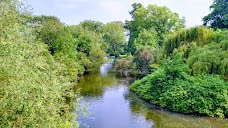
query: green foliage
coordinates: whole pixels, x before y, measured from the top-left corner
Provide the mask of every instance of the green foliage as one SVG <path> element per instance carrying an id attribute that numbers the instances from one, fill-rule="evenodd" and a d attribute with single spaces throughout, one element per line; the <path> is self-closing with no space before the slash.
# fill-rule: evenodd
<path id="1" fill-rule="evenodd" d="M 157 52 L 159 47 L 157 42 L 158 40 L 157 32 L 152 28 L 148 30 L 144 29 L 140 32 L 138 37 L 135 40 L 133 44 L 131 44 L 131 50 L 134 54 L 134 59 L 133 63 L 134 63 L 136 67 L 137 68 L 132 70 L 135 70 L 139 73 L 137 74 L 142 74 L 139 76 L 144 76 L 152 71 L 152 67 L 150 66 L 156 59 Z"/>
<path id="2" fill-rule="evenodd" d="M 202 47 L 197 47 L 195 48 L 191 51 L 187 60 L 187 64 L 192 68 L 192 73 L 195 74 L 215 74 L 224 75 L 228 75 L 228 65 L 227 61 L 228 55 L 228 51 L 224 49 L 226 49 L 227 44 L 225 42 L 227 41 L 223 41 L 220 43 L 211 43 Z"/>
<path id="3" fill-rule="evenodd" d="M 106 54 L 102 48 L 104 43 L 101 34 L 97 33 L 93 31 L 87 30 L 80 25 L 78 26 L 72 26 L 68 27 L 69 31 L 69 32 L 73 37 L 75 40 L 75 47 L 74 47 L 77 52 L 76 60 L 78 60 L 79 64 L 80 64 L 84 67 L 84 71 L 87 72 L 92 72 L 98 69 L 98 68 L 104 61 L 104 57 Z"/>
<path id="4" fill-rule="evenodd" d="M 138 50 L 143 49 L 145 47 L 149 47 L 154 48 L 152 49 L 158 48 L 158 39 L 157 32 L 152 28 L 148 30 L 146 29 L 142 29 L 142 32 L 141 30 L 138 36 L 131 45 L 131 48 L 130 48 L 132 52 L 133 53 L 134 53 Z"/>
<path id="5" fill-rule="evenodd" d="M 77 47 L 76 44 L 76 39 L 74 39 L 72 35 L 69 33 L 65 34 L 67 35 L 62 36 L 58 36 L 55 42 L 51 45 L 51 49 L 53 50 L 53 54 L 55 55 L 60 54 L 67 56 L 67 57 L 75 60 L 76 58 L 77 53 L 76 48 Z"/>
<path id="6" fill-rule="evenodd" d="M 64 32 L 64 26 L 60 21 L 59 19 L 53 16 L 36 16 L 32 18 L 30 22 L 34 24 L 36 28 L 36 30 L 35 32 L 37 36 L 37 40 L 39 40 L 44 43 L 47 44 L 48 44 L 49 47 L 51 47 L 53 43 L 57 41 L 58 36 L 62 35 L 62 32 Z M 51 51 L 53 50 L 51 49 L 50 49 Z"/>
<path id="7" fill-rule="evenodd" d="M 102 33 L 102 32 L 104 25 L 104 24 L 98 21 L 86 20 L 85 21 L 80 23 L 81 26 L 85 29 L 96 32 L 99 33 L 97 32 L 101 33 Z"/>
<path id="8" fill-rule="evenodd" d="M 171 59 L 164 60 L 162 64 L 162 67 L 166 75 L 166 77 L 170 78 L 171 79 L 185 79 L 187 75 L 190 71 L 189 67 L 186 65 L 184 63 L 182 55 L 180 53 L 176 53 L 172 56 L 174 57 Z"/>
<path id="9" fill-rule="evenodd" d="M 133 64 L 133 56 L 128 56 L 124 58 L 122 58 L 118 60 L 117 61 L 115 65 L 115 67 L 118 72 L 120 76 L 127 76 L 125 77 L 129 76 L 130 73 L 133 68 L 134 68 L 132 64 Z"/>
<path id="10" fill-rule="evenodd" d="M 46 44 L 48 44 L 50 53 L 55 57 L 57 61 L 67 66 L 67 71 L 66 69 L 65 74 L 69 74 L 73 81 L 77 79 L 76 75 L 82 74 L 85 72 L 91 72 L 96 70 L 103 62 L 103 58 L 105 55 L 103 48 L 105 47 L 102 38 L 101 31 L 103 24 L 99 22 L 91 21 L 83 21 L 80 25 L 76 26 L 65 26 L 60 22 L 58 18 L 51 16 L 36 16 L 31 18 L 29 22 L 35 26 L 35 31 L 34 33 L 37 37 L 37 39 Z"/>
<path id="11" fill-rule="evenodd" d="M 157 49 L 153 49 L 148 46 L 146 46 L 141 49 L 137 50 L 134 55 L 135 56 L 129 55 L 121 55 L 119 59 L 117 61 L 116 65 L 116 69 L 122 77 L 123 76 L 128 76 L 130 75 L 142 78 L 143 77 L 148 74 L 152 72 L 156 69 L 153 64 L 157 65 L 155 63 L 158 51 L 155 50 Z"/>
<path id="12" fill-rule="evenodd" d="M 193 114 L 198 114 L 211 116 L 228 117 L 228 91 L 227 93 L 228 86 L 227 82 L 215 76 L 202 75 L 200 76 L 191 76 L 187 74 L 189 70 L 186 66 L 181 59 L 180 55 L 177 54 L 172 60 L 168 60 L 162 67 L 162 68 L 140 80 L 136 81 L 131 85 L 130 90 L 138 94 L 142 98 L 152 103 L 172 110 L 178 112 Z"/>
<path id="13" fill-rule="evenodd" d="M 228 30 L 228 9 L 227 11 L 228 4 L 228 0 L 214 0 L 213 4 L 210 7 L 210 8 L 212 11 L 212 12 L 203 18 L 204 24 L 204 25 L 208 25 L 215 29 L 220 29 L 227 28 Z"/>
<path id="14" fill-rule="evenodd" d="M 133 62 L 134 62 L 136 66 L 136 70 L 142 75 L 145 76 L 147 74 L 151 73 L 152 69 L 152 67 L 150 65 L 154 62 L 155 58 L 154 55 L 155 57 L 155 53 L 150 47 L 146 46 L 148 47 L 145 47 L 142 49 L 137 50 L 135 53 Z"/>
<path id="15" fill-rule="evenodd" d="M 130 13 L 132 17 L 132 20 L 126 22 L 126 26 L 125 27 L 130 30 L 130 45 L 129 43 L 130 50 L 132 50 L 131 48 L 134 48 L 134 46 L 132 46 L 135 41 L 135 40 L 139 35 L 142 32 L 140 31 L 145 31 L 145 29 L 151 32 L 151 30 L 155 30 L 156 31 L 151 33 L 154 38 L 155 36 L 154 34 L 156 33 L 157 37 L 153 39 L 155 39 L 158 41 L 156 43 L 160 45 L 162 44 L 165 38 L 170 32 L 178 30 L 184 27 L 184 19 L 179 18 L 179 15 L 176 13 L 171 12 L 168 8 L 155 5 L 150 5 L 146 8 L 139 4 L 136 3 L 132 5 L 133 7 L 133 9 Z M 134 51 L 131 51 L 129 52 L 134 53 Z"/>
<path id="16" fill-rule="evenodd" d="M 214 34 L 213 30 L 202 26 L 198 27 L 194 27 L 187 30 L 182 30 L 172 34 L 165 40 L 164 47 L 164 52 L 166 55 L 170 55 L 173 51 L 175 48 L 179 48 L 181 46 L 185 46 L 183 47 L 182 47 L 185 52 L 187 51 L 188 53 L 189 48 L 190 48 L 195 45 L 200 46 L 210 43 L 212 43 L 211 42 L 213 38 Z"/>
<path id="17" fill-rule="evenodd" d="M 24 30 L 26 26 L 21 23 L 24 23 L 26 20 L 26 18 L 22 16 L 22 14 L 28 16 L 29 18 L 30 14 L 30 13 L 25 10 L 27 9 L 24 5 L 23 7 L 23 3 L 16 0 L 2 0 L 0 4 L 0 13 L 1 11 L 0 20 L 0 41 L 15 39 L 19 38 L 21 35 L 22 34 L 26 36 L 26 34 L 29 34 L 25 31 L 22 30 Z M 13 33 L 14 34 L 9 34 L 9 33 Z M 18 11 L 19 10 L 21 11 Z"/>
<path id="18" fill-rule="evenodd" d="M 183 30 L 173 34 L 166 41 L 164 47 L 164 53 L 166 53 L 166 55 L 171 55 L 171 54 L 176 48 L 179 52 L 183 52 L 184 56 L 186 59 L 187 64 L 189 65 L 192 70 L 192 74 L 196 75 L 199 74 L 215 74 L 222 75 L 226 76 L 228 74 L 227 70 L 227 66 L 226 60 L 228 56 L 227 47 L 228 44 L 227 39 L 227 31 L 214 31 L 211 29 L 204 27 L 200 26 L 202 27 L 197 27 L 186 30 Z"/>
<path id="19" fill-rule="evenodd" d="M 28 42 L 19 42 L 17 41 L 13 42 L 9 41 L 4 43 L 0 49 L 1 53 L 1 64 L 0 68 L 3 73 L 0 74 L 0 79 L 1 85 L 0 92 L 0 118 L 1 120 L 0 127 L 72 127 L 75 120 L 73 115 L 70 110 L 71 108 L 70 104 L 66 104 L 65 96 L 69 97 L 70 92 L 69 89 L 73 87 L 67 78 L 62 76 L 62 71 L 66 69 L 55 61 L 46 48 L 43 44 L 38 43 L 33 45 Z"/>
<path id="20" fill-rule="evenodd" d="M 103 31 L 104 31 L 103 38 L 105 42 L 106 42 L 108 46 L 107 53 L 110 53 L 108 54 L 113 55 L 117 57 L 124 52 L 124 47 L 126 44 L 125 36 L 124 33 L 124 29 L 122 24 L 118 22 L 110 22 L 112 23 L 108 23 L 104 26 Z"/>
<path id="21" fill-rule="evenodd" d="M 54 57 L 49 53 L 47 45 L 37 41 L 31 24 L 27 24 L 28 19 L 25 19 L 30 16 L 22 11 L 24 9 L 23 4 L 16 0 L 5 0 L 0 2 L 0 12 L 8 15 L 0 15 L 1 22 L 0 23 L 1 28 L 0 41 L 0 84 L 1 82 L 0 91 L 0 127 L 48 127 L 53 128 L 57 127 L 61 128 L 78 127 L 78 123 L 75 121 L 75 117 L 71 110 L 73 103 L 66 104 L 66 97 L 74 98 L 76 96 L 72 92 L 73 83 L 69 83 L 70 79 L 64 72 L 67 68 L 63 65 L 55 61 Z"/>

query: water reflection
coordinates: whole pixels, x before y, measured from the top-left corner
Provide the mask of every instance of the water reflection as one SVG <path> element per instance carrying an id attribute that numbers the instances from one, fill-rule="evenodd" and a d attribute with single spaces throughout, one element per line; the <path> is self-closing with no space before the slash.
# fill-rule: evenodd
<path id="1" fill-rule="evenodd" d="M 118 84 L 118 79 L 117 81 L 116 74 L 114 73 L 110 73 L 105 76 L 100 75 L 99 73 L 94 73 L 96 74 L 90 74 L 83 77 L 79 80 L 77 86 L 76 85 L 75 89 L 79 89 L 80 87 L 80 95 L 84 97 L 95 97 L 97 98 L 102 96 L 104 91 L 106 87 L 111 86 Z"/>
<path id="2" fill-rule="evenodd" d="M 108 60 L 108 59 L 110 60 L 106 63 L 101 65 L 103 66 L 100 67 L 100 73 L 102 76 L 106 76 L 107 75 L 109 70 L 113 67 L 114 57 L 110 57 L 112 58 L 110 59 L 106 57 L 105 59 Z"/>
<path id="3" fill-rule="evenodd" d="M 75 89 L 81 88 L 81 96 L 85 97 L 80 101 L 82 106 L 89 104 L 87 108 L 90 113 L 89 117 L 85 117 L 81 116 L 79 118 L 80 124 L 80 128 L 85 128 L 88 126 L 91 128 L 152 128 L 150 127 L 157 128 L 228 128 L 228 120 L 226 120 L 215 118 L 211 118 L 188 116 L 168 112 L 166 111 L 157 109 L 145 102 L 141 100 L 133 93 L 128 91 L 128 82 L 117 78 L 115 73 L 111 72 L 108 72 L 112 66 L 108 65 L 103 65 L 100 69 L 100 73 L 98 73 L 87 75 L 81 78 Z"/>
<path id="4" fill-rule="evenodd" d="M 80 128 L 82 128 L 86 127 L 82 124 L 86 124 L 92 128 L 148 128 L 152 126 L 153 124 L 152 119 L 151 121 L 147 121 L 144 115 L 134 115 L 131 110 L 129 101 L 125 98 L 123 94 L 128 93 L 128 89 L 125 85 L 121 84 L 118 84 L 118 86 L 113 86 L 105 88 L 104 92 L 102 96 L 103 97 L 98 100 L 90 97 L 84 97 L 82 104 L 84 105 L 89 102 L 88 110 L 91 114 L 87 117 L 82 117 L 80 118 L 81 124 Z"/>
<path id="5" fill-rule="evenodd" d="M 147 121 L 153 121 L 154 123 L 153 128 L 228 128 L 228 120 L 226 119 L 213 118 L 205 117 L 199 117 L 174 113 L 168 112 L 169 111 L 159 109 L 154 106 L 153 106 L 138 98 L 134 93 L 131 92 L 127 94 L 126 93 L 125 97 L 130 103 L 131 111 L 132 111 L 134 115 L 139 116 L 143 115 L 145 116 Z"/>

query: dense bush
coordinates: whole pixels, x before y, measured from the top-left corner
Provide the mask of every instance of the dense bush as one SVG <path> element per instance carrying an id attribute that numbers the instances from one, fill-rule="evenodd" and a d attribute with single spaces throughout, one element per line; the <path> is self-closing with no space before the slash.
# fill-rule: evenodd
<path id="1" fill-rule="evenodd" d="M 125 77 L 130 75 L 130 74 L 135 67 L 133 67 L 133 56 L 127 56 L 126 58 L 122 58 L 117 60 L 115 65 L 115 69 L 116 69 L 120 76 L 125 76 Z"/>
<path id="2" fill-rule="evenodd" d="M 148 74 L 152 72 L 152 69 L 151 64 L 154 63 L 156 56 L 156 51 L 148 46 L 144 46 L 144 48 L 136 50 L 135 54 L 134 55 L 133 63 L 135 64 L 135 69 L 132 70 L 136 70 L 140 76 L 146 76 L 144 75 Z"/>
<path id="3" fill-rule="evenodd" d="M 65 68 L 55 61 L 53 57 L 49 53 L 47 49 L 44 45 L 39 43 L 35 44 L 29 44 L 29 42 L 18 42 L 11 42 L 13 43 L 6 42 L 1 46 L 0 51 L 1 56 L 0 63 L 1 61 L 0 70 L 0 79 L 1 85 L 0 92 L 0 121 L 1 119 L 0 127 L 71 127 L 74 123 L 74 117 L 70 110 L 70 104 L 66 104 L 66 99 L 63 97 L 70 97 L 70 90 L 73 86 L 69 81 L 66 76 L 64 78 L 62 74 Z"/>
<path id="4" fill-rule="evenodd" d="M 5 0 L 0 2 L 0 28 L 0 84 L 0 127 L 37 127 L 64 128 L 76 126 L 79 124 L 75 120 L 75 115 L 69 110 L 73 107 L 71 103 L 67 104 L 66 101 L 66 97 L 74 97 L 71 89 L 74 83 L 70 83 L 70 76 L 64 73 L 67 69 L 66 66 L 55 61 L 54 57 L 49 53 L 47 45 L 36 40 L 37 39 L 33 32 L 34 28 L 31 24 L 27 24 L 28 17 L 30 17 L 30 13 L 27 13 L 22 3 L 15 0 Z"/>
<path id="5" fill-rule="evenodd" d="M 227 91 L 228 87 L 228 83 L 220 78 L 216 76 L 203 75 L 197 76 L 192 76 L 188 75 L 189 70 L 187 66 L 183 62 L 180 57 L 181 56 L 176 55 L 172 60 L 168 60 L 167 62 L 163 64 L 162 68 L 138 81 L 137 81 L 131 85 L 130 90 L 137 93 L 140 97 L 150 102 L 172 110 L 178 112 L 194 114 L 199 114 L 212 116 L 227 117 L 228 115 L 228 93 Z"/>
<path id="6" fill-rule="evenodd" d="M 226 46 L 228 43 L 228 42 L 223 41 L 225 42 L 217 43 L 211 43 L 207 45 L 205 45 L 201 47 L 197 47 L 193 49 L 192 50 L 189 54 L 189 56 L 187 59 L 187 64 L 191 67 L 193 75 L 194 74 L 213 74 L 224 75 L 228 75 L 228 60 L 227 62 L 228 56 L 228 50 L 222 50 L 227 47 Z"/>
<path id="7" fill-rule="evenodd" d="M 69 70 L 68 75 L 75 79 L 75 74 L 82 74 L 85 72 L 93 72 L 104 62 L 104 58 L 105 54 L 104 49 L 102 49 L 104 44 L 102 36 L 100 32 L 96 31 L 94 27 L 98 27 L 95 22 L 86 21 L 78 25 L 70 26 L 66 26 L 58 20 L 58 18 L 51 16 L 37 16 L 32 18 L 31 22 L 36 28 L 35 32 L 37 39 L 49 46 L 49 50 L 53 56 L 55 56 L 56 60 L 61 63 L 65 64 Z M 69 63 L 74 63 L 72 64 Z"/>

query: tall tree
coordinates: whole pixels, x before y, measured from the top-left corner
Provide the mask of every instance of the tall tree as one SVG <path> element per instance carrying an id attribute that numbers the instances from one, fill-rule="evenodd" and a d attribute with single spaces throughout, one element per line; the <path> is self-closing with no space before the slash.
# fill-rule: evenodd
<path id="1" fill-rule="evenodd" d="M 211 6 L 210 5 L 210 10 L 211 8 L 212 12 L 203 18 L 204 24 L 204 25 L 208 25 L 212 27 L 213 28 L 217 29 L 218 28 L 228 28 L 228 0 L 215 0 Z"/>
<path id="2" fill-rule="evenodd" d="M 103 37 L 105 41 L 106 43 L 107 41 L 108 47 L 108 52 L 110 55 L 119 56 L 123 51 L 124 46 L 126 43 L 124 32 L 123 24 L 119 22 L 110 22 L 112 23 L 107 23 L 104 27 L 104 33 Z"/>
<path id="3" fill-rule="evenodd" d="M 130 13 L 132 17 L 132 20 L 126 22 L 126 29 L 127 27 L 130 31 L 130 41 L 129 45 L 131 48 L 131 45 L 139 35 L 139 34 L 142 30 L 147 29 L 147 30 L 152 28 L 156 31 L 158 38 L 158 42 L 161 46 L 163 42 L 163 41 L 167 34 L 168 34 L 173 31 L 179 30 L 179 29 L 184 27 L 185 20 L 180 18 L 178 14 L 176 13 L 171 12 L 167 7 L 162 7 L 155 5 L 150 5 L 147 7 L 143 7 L 141 4 L 135 3 L 132 5 L 133 9 Z"/>

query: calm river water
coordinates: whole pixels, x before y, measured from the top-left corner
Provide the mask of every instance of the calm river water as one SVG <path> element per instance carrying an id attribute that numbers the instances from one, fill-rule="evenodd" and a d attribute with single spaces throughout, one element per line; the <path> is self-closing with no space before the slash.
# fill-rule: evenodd
<path id="1" fill-rule="evenodd" d="M 86 117 L 81 115 L 79 118 L 80 128 L 153 128 L 215 128 L 228 128 L 228 120 L 215 118 L 202 117 L 188 116 L 169 112 L 164 110 L 158 109 L 151 105 L 141 100 L 133 93 L 128 90 L 129 84 L 127 80 L 117 78 L 115 73 L 109 70 L 112 68 L 112 62 L 104 64 L 100 67 L 100 72 L 98 73 L 87 75 L 81 78 L 76 88 L 81 88 L 81 95 L 83 98 L 80 104 L 87 107 L 87 111 L 89 112 L 89 116 Z"/>

